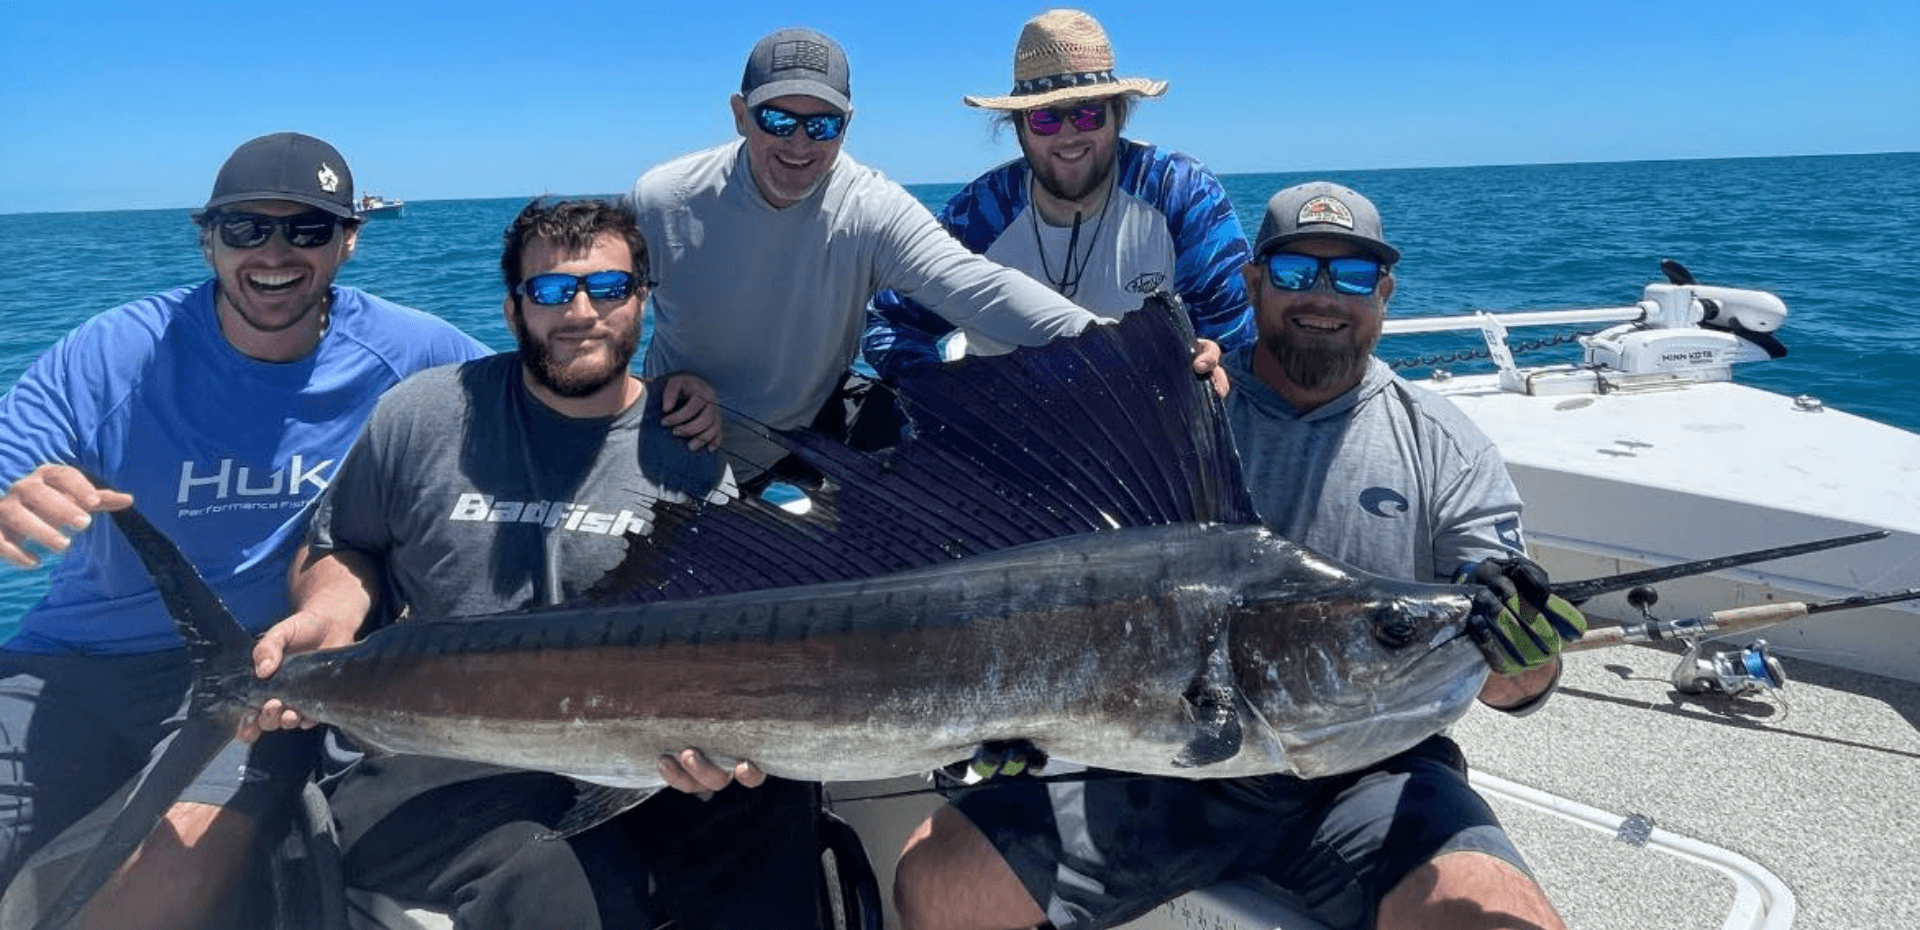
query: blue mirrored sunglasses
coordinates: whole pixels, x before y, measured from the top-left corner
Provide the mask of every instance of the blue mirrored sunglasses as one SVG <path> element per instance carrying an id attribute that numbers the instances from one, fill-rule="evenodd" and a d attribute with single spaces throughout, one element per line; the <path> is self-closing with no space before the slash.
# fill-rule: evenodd
<path id="1" fill-rule="evenodd" d="M 607 270 L 578 276 L 560 273 L 550 273 L 531 276 L 515 289 L 515 293 L 524 296 L 535 304 L 546 306 L 564 305 L 571 301 L 583 287 L 591 300 L 625 300 L 638 289 L 649 286 L 649 282 L 639 279 L 631 271 Z"/>
<path id="2" fill-rule="evenodd" d="M 752 114 L 759 129 L 771 135 L 784 138 L 791 136 L 796 128 L 802 128 L 809 139 L 820 142 L 832 141 L 842 135 L 847 121 L 848 115 L 836 112 L 813 114 L 799 114 L 764 104 L 753 109 Z"/>
<path id="3" fill-rule="evenodd" d="M 288 216 L 280 217 L 256 213 L 221 211 L 213 216 L 211 223 L 223 243 L 231 249 L 252 249 L 264 245 L 277 227 L 291 246 L 299 248 L 316 248 L 329 244 L 339 224 L 338 218 L 325 211 L 316 209 Z"/>
<path id="4" fill-rule="evenodd" d="M 1383 269 L 1382 263 L 1374 259 L 1363 257 L 1326 258 L 1287 252 L 1275 252 L 1265 258 L 1269 283 L 1280 290 L 1307 291 L 1316 286 L 1322 272 L 1329 276 L 1333 290 L 1339 293 L 1353 295 L 1366 295 L 1374 293 Z"/>

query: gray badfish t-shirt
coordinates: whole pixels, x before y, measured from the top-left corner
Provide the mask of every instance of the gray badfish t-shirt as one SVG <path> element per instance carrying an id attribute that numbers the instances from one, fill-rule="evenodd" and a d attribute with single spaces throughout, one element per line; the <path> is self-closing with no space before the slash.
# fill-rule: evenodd
<path id="1" fill-rule="evenodd" d="M 1524 552 L 1520 526 L 1521 501 L 1493 442 L 1464 414 L 1444 398 L 1401 379 L 1376 357 L 1360 385 L 1316 409 L 1302 414 L 1252 372 L 1255 345 L 1229 353 L 1223 361 L 1234 386 L 1227 400 L 1229 419 L 1256 510 L 1272 531 L 1321 553 L 1382 576 L 1424 582 L 1447 581 L 1466 563 Z"/>
<path id="2" fill-rule="evenodd" d="M 459 365 L 432 369 L 396 385 L 382 400 L 317 506 L 308 541 L 322 550 L 353 549 L 385 563 L 387 616 L 403 605 L 416 617 L 468 616 L 547 606 L 578 596 L 624 558 L 627 533 L 648 533 L 656 499 L 684 500 L 685 496 L 665 491 L 640 468 L 641 441 L 681 442 L 661 428 L 643 429 L 644 400 L 607 419 L 573 419 L 558 414 L 528 394 L 521 380 L 519 354 L 510 352 Z M 722 473 L 711 499 L 732 497 L 732 478 Z"/>

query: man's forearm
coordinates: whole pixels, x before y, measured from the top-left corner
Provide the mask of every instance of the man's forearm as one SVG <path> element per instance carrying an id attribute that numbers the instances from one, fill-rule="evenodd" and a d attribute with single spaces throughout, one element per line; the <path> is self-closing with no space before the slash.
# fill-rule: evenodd
<path id="1" fill-rule="evenodd" d="M 322 551 L 307 548 L 295 559 L 290 572 L 290 592 L 293 611 L 321 618 L 329 627 L 327 639 L 334 642 L 349 641 L 355 638 L 377 604 L 381 580 L 380 568 L 370 557 L 348 550 Z"/>
<path id="2" fill-rule="evenodd" d="M 1538 708 L 1556 687 L 1562 668 L 1562 658 L 1556 657 L 1547 665 L 1510 676 L 1496 673 L 1489 675 L 1479 695 L 1479 700 L 1491 708 L 1511 713 L 1525 713 Z"/>

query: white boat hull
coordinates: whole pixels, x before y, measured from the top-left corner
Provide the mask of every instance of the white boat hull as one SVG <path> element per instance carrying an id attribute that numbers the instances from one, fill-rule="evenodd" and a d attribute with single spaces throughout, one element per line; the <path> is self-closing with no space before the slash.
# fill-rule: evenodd
<path id="1" fill-rule="evenodd" d="M 1816 601 L 1920 587 L 1920 436 L 1830 409 L 1799 407 L 1789 398 L 1730 382 L 1683 383 L 1645 392 L 1536 396 L 1500 391 L 1491 375 L 1429 383 L 1468 413 L 1499 445 L 1527 508 L 1523 518 L 1531 552 L 1556 578 L 1574 580 L 1878 529 L 1892 533 L 1884 540 L 1663 583 L 1653 613 L 1666 619 L 1699 616 L 1724 608 L 1787 601 Z M 1784 655 L 1920 682 L 1920 603 L 1909 602 L 1824 614 L 1730 637 L 1739 643 L 1762 637 Z M 1599 617 L 1632 622 L 1641 619 L 1620 594 L 1587 605 Z"/>

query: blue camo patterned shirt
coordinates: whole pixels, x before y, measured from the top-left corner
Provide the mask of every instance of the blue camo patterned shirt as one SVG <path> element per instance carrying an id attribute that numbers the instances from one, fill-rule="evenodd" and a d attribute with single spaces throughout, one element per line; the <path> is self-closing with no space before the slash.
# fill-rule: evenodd
<path id="1" fill-rule="evenodd" d="M 1200 162 L 1185 154 L 1121 138 L 1118 148 L 1115 188 L 1102 212 L 1083 218 L 1079 232 L 1041 222 L 1030 201 L 1030 173 L 1024 159 L 1008 161 L 967 185 L 952 197 L 937 219 L 966 247 L 1046 283 L 1096 314 L 1112 319 L 1136 307 L 1154 289 L 1169 289 L 1184 299 L 1197 336 L 1215 340 L 1227 352 L 1253 341 L 1254 323 L 1240 271 L 1251 255 L 1247 239 L 1222 185 Z M 885 291 L 874 298 L 862 347 L 865 359 L 884 378 L 940 358 L 939 340 L 956 327 L 898 292 Z M 968 331 L 969 348 L 991 352 L 1005 349 Z M 1062 267 L 1071 248 L 1076 257 L 1074 268 Z"/>

